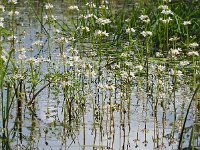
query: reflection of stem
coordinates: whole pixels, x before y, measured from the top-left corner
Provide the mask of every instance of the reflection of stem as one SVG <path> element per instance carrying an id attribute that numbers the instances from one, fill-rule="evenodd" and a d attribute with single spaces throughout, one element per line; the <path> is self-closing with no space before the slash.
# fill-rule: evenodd
<path id="1" fill-rule="evenodd" d="M 97 134 L 96 129 L 95 127 L 94 129 L 94 138 L 93 145 L 95 145 L 96 141 Z"/>
<path id="2" fill-rule="evenodd" d="M 84 111 L 83 114 L 83 145 L 86 145 L 86 131 L 85 124 L 85 120 Z M 82 150 L 85 150 L 85 146 L 81 147 L 84 149 Z"/>
<path id="3" fill-rule="evenodd" d="M 22 81 L 20 81 L 19 88 L 20 89 L 17 88 L 16 96 L 17 102 L 17 111 L 16 109 L 17 115 L 17 124 L 19 132 L 20 140 L 21 144 L 22 142 Z"/>
<path id="4" fill-rule="evenodd" d="M 122 126 L 123 134 L 123 142 L 122 149 L 125 149 L 125 143 L 126 139 L 125 130 L 125 114 L 123 114 Z"/>
<path id="5" fill-rule="evenodd" d="M 193 70 L 194 68 L 193 75 L 193 84 L 195 90 L 196 87 L 196 63 L 195 56 L 193 56 Z"/>
<path id="6" fill-rule="evenodd" d="M 44 86 L 33 95 L 32 99 L 28 102 L 28 106 L 29 106 L 33 103 L 35 99 L 38 95 L 40 93 L 48 86 L 52 83 L 50 82 Z"/>
<path id="7" fill-rule="evenodd" d="M 200 83 L 195 90 L 191 100 L 188 107 L 184 121 L 181 132 L 179 140 L 178 149 L 181 149 L 182 140 L 183 138 L 183 134 L 185 127 L 187 119 L 187 117 L 189 113 L 189 112 L 192 102 L 194 99 L 200 87 Z"/>
<path id="8" fill-rule="evenodd" d="M 174 140 L 175 129 L 176 123 L 176 93 L 177 79 L 176 67 L 174 67 L 174 80 L 173 95 L 173 102 L 174 116 L 174 121 L 172 133 L 172 137 L 173 139 L 171 140 Z"/>
<path id="9" fill-rule="evenodd" d="M 34 147 L 34 137 L 35 126 L 36 124 L 35 123 L 36 119 L 35 121 L 35 117 L 32 113 L 31 122 L 31 127 L 30 131 L 31 129 L 30 137 L 30 141 L 31 143 L 30 148 L 32 148 Z M 46 139 L 44 140 L 46 141 Z M 46 134 L 45 135 L 46 137 Z M 45 143 L 46 143 L 47 142 L 45 142 Z M 33 146 L 33 147 L 32 147 L 32 146 Z"/>
<path id="10" fill-rule="evenodd" d="M 109 121 L 108 114 L 108 105 L 106 108 L 106 132 L 107 140 L 109 136 L 108 133 L 108 119 Z M 108 145 L 108 140 L 107 141 L 107 147 Z"/>
<path id="11" fill-rule="evenodd" d="M 158 139 L 157 126 L 157 111 L 154 111 L 154 147 L 157 147 L 158 145 Z M 155 145 L 157 141 L 157 146 L 155 146 Z"/>

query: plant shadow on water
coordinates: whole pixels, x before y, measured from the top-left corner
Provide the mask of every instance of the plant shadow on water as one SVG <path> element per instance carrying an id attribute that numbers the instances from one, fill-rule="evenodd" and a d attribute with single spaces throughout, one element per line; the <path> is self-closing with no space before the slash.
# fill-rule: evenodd
<path id="1" fill-rule="evenodd" d="M 41 150 L 46 149 L 58 150 L 63 149 L 89 149 L 98 150 L 106 149 L 111 150 L 154 149 L 158 150 L 165 149 L 200 149 L 200 143 L 200 83 L 199 44 L 195 41 L 199 41 L 200 5 L 196 0 L 178 2 L 169 0 L 130 0 L 120 1 L 115 0 L 90 1 L 32 0 L 1 0 L 0 5 L 0 102 L 0 138 L 2 150 L 17 149 Z"/>

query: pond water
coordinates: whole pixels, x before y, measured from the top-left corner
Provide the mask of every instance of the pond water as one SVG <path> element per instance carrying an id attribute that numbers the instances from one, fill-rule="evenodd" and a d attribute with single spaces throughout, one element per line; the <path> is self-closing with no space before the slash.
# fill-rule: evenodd
<path id="1" fill-rule="evenodd" d="M 17 5 L 6 4 L 6 11 L 0 16 L 5 16 L 4 25 L 7 30 L 13 33 L 18 38 L 10 41 L 4 37 L 2 47 L 8 52 L 14 47 L 16 50 L 12 57 L 14 63 L 8 63 L 8 72 L 6 75 L 1 98 L 1 119 L 6 113 L 2 110 L 9 106 L 10 108 L 9 116 L 5 124 L 2 118 L 0 122 L 2 149 L 59 150 L 75 150 L 86 149 L 101 150 L 105 149 L 116 150 L 131 150 L 136 149 L 140 150 L 153 149 L 157 150 L 166 149 L 178 149 L 181 135 L 186 114 L 188 113 L 184 129 L 181 147 L 188 147 L 192 142 L 198 150 L 200 143 L 200 136 L 199 129 L 200 124 L 199 111 L 197 108 L 199 91 L 198 90 L 194 100 L 190 107 L 190 103 L 197 85 L 192 83 L 196 80 L 193 73 L 192 62 L 184 67 L 179 64 L 179 60 L 171 61 L 171 59 L 149 57 L 149 60 L 141 56 L 137 57 L 141 47 L 136 44 L 132 47 L 130 43 L 126 40 L 121 40 L 122 37 L 118 37 L 116 31 L 111 30 L 109 34 L 110 38 L 105 40 L 102 32 L 100 38 L 93 37 L 86 32 L 96 32 L 96 28 L 94 18 L 88 21 L 84 21 L 80 19 L 96 11 L 88 6 L 94 3 L 88 3 L 87 6 L 89 7 L 87 11 L 81 10 L 77 11 L 74 7 L 70 12 L 69 7 L 76 4 L 80 8 L 86 1 L 81 1 L 77 3 L 65 1 L 50 1 L 53 5 L 53 9 L 45 9 L 45 2 L 41 1 L 18 1 Z M 108 12 L 111 8 L 106 9 L 99 14 L 103 15 L 109 13 L 115 13 L 124 6 L 123 1 L 112 1 L 112 11 Z M 15 18 L 9 17 L 6 13 L 11 10 L 15 6 L 15 10 L 20 12 Z M 90 24 L 90 31 L 82 26 L 74 26 L 77 24 Z M 133 5 L 138 5 L 130 3 L 126 6 L 127 15 Z M 104 25 L 101 30 L 109 30 L 109 26 Z M 10 95 L 11 101 L 8 102 L 8 95 Z M 136 53 L 131 50 L 136 48 Z M 116 40 L 114 44 L 109 43 Z M 198 77 L 198 67 L 196 73 Z M 52 18 L 56 17 L 56 21 Z"/>

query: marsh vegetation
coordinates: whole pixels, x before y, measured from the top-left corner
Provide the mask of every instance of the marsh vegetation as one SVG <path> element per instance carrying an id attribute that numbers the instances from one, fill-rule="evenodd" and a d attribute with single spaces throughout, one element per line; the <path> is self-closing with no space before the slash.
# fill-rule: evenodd
<path id="1" fill-rule="evenodd" d="M 200 0 L 106 0 L 82 1 L 68 0 L 0 0 L 0 119 L 0 141 L 2 150 L 35 150 L 86 149 L 101 150 L 105 149 L 118 150 L 172 149 L 200 149 L 200 59 L 199 55 L 200 25 Z"/>

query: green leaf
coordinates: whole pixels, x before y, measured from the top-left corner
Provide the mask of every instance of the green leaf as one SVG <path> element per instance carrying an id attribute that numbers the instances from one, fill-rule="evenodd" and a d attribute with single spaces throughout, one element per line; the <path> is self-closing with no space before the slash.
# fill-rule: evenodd
<path id="1" fill-rule="evenodd" d="M 1 28 L 1 33 L 8 35 L 10 35 L 10 34 L 5 28 Z"/>

